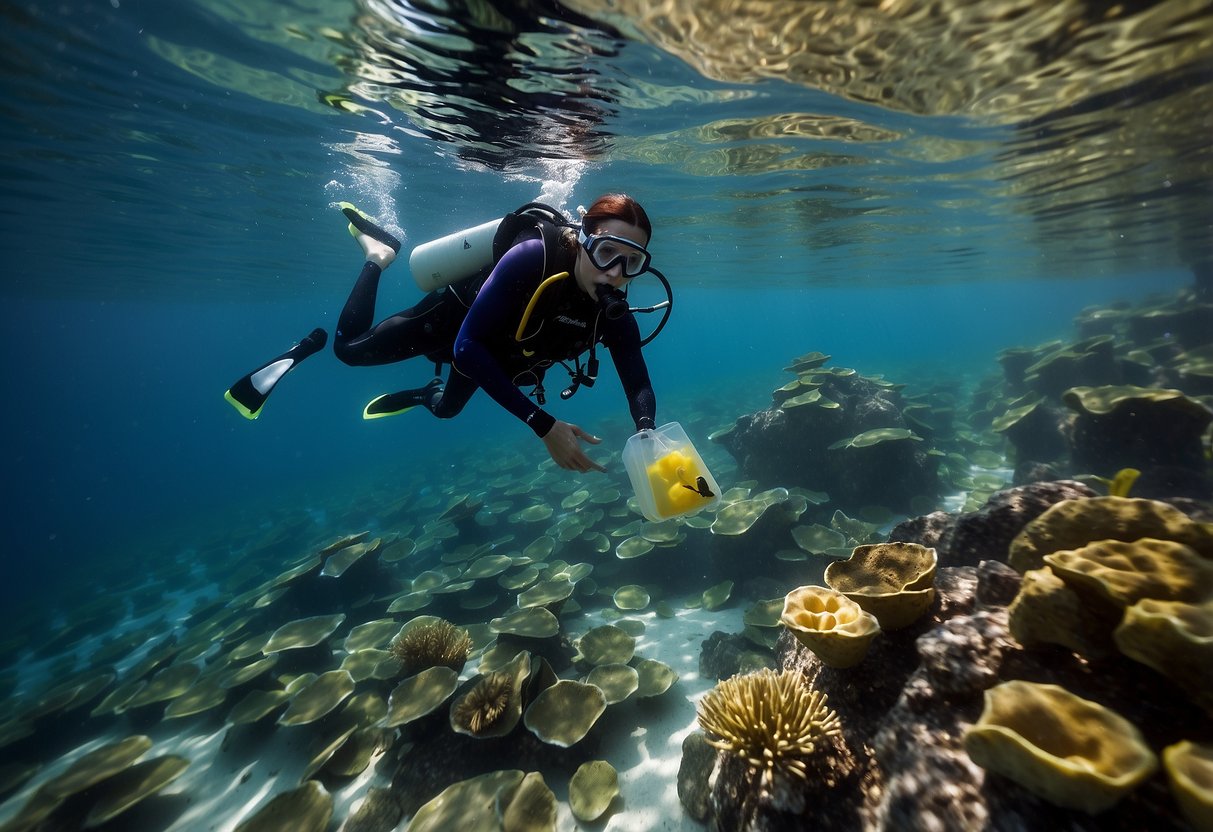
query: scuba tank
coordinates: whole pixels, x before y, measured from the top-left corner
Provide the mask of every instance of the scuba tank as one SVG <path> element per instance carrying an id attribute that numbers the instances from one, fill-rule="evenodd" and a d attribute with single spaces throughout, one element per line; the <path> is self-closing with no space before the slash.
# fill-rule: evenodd
<path id="1" fill-rule="evenodd" d="M 461 230 L 415 247 L 409 256 L 409 266 L 416 284 L 424 292 L 431 292 L 475 275 L 494 262 L 493 241 L 504 218 L 497 218 L 468 229 Z"/>
<path id="2" fill-rule="evenodd" d="M 546 246 L 550 245 L 560 227 L 577 227 L 556 209 L 542 203 L 531 202 L 506 215 L 419 245 L 410 254 L 409 265 L 416 284 L 423 291 L 428 293 L 475 276 L 491 268 L 515 242 L 519 234 L 527 230 L 538 228 Z"/>

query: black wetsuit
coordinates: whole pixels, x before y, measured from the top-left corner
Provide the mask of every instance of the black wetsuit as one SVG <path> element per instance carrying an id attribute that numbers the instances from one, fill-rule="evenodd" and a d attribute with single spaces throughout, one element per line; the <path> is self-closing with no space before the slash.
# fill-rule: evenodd
<path id="1" fill-rule="evenodd" d="M 381 270 L 375 264 L 366 263 L 340 316 L 333 351 L 346 364 L 362 366 L 386 364 L 420 356 L 453 366 L 441 393 L 418 400 L 442 419 L 458 414 L 477 389 L 483 387 L 495 401 L 533 429 L 537 436 L 544 437 L 556 420 L 519 390 L 519 386 L 541 385 L 545 369 L 558 361 L 573 360 L 599 341 L 609 349 L 626 394 L 637 429 L 654 427 L 655 398 L 640 347 L 639 329 L 631 312 L 610 321 L 570 276 L 545 291 L 532 315 L 521 343 L 514 338 L 527 305 L 547 272 L 572 271 L 572 262 L 545 265 L 544 243 L 539 238 L 516 243 L 501 259 L 471 300 L 465 287 L 447 287 L 428 294 L 420 303 L 373 326 L 375 302 Z"/>

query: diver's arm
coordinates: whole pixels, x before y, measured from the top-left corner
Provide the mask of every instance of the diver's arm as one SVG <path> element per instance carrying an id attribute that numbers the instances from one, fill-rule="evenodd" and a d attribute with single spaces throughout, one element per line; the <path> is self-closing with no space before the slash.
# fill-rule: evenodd
<path id="1" fill-rule="evenodd" d="M 610 352 L 628 400 L 637 431 L 655 428 L 656 405 L 655 396 L 640 345 L 639 330 L 633 315 L 627 314 L 609 324 L 603 340 Z"/>
<path id="2" fill-rule="evenodd" d="M 499 261 L 473 303 L 456 338 L 453 363 L 456 369 L 476 382 L 497 403 L 529 426 L 541 438 L 550 432 L 557 420 L 535 404 L 516 387 L 488 346 L 505 333 L 512 337 L 535 282 L 535 275 L 542 271 L 544 264 L 543 242 L 539 240 L 528 240 L 514 246 Z"/>

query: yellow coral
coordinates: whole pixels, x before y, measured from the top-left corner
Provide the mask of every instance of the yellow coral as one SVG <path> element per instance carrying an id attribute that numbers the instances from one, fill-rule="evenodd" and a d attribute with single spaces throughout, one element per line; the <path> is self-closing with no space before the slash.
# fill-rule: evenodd
<path id="1" fill-rule="evenodd" d="M 985 691 L 985 707 L 979 721 L 966 732 L 963 743 L 972 760 L 983 768 L 1009 778 L 1056 805 L 1094 814 L 1108 809 L 1153 773 L 1158 762 L 1137 729 L 1120 715 L 1096 703 L 1081 698 L 1057 686 L 1012 680 Z"/>
<path id="2" fill-rule="evenodd" d="M 1023 577 L 1021 588 L 1008 610 L 1009 627 L 1012 634 L 1021 645 L 1056 644 L 1061 645 L 1090 658 L 1099 658 L 1113 654 L 1112 633 L 1118 622 L 1118 615 L 1105 607 L 1086 604 L 1078 594 L 1047 567 L 1028 571 Z"/>
<path id="3" fill-rule="evenodd" d="M 1197 832 L 1213 832 L 1213 745 L 1184 741 L 1165 748 L 1163 755 L 1164 765 L 1172 791 L 1184 815 Z"/>
<path id="4" fill-rule="evenodd" d="M 1174 541 L 1145 538 L 1132 542 L 1111 540 L 1097 541 L 1078 549 L 1057 551 L 1044 557 L 1045 562 L 1060 578 L 1077 591 L 1094 593 L 1098 597 L 1122 608 L 1145 598 L 1165 600 L 1195 601 L 1213 594 L 1213 562 L 1204 558 L 1188 546 Z"/>
<path id="5" fill-rule="evenodd" d="M 1184 691 L 1194 703 L 1213 715 L 1213 599 L 1199 604 L 1144 599 L 1126 610 L 1123 620 L 1113 633 L 1114 641 L 1122 653 L 1157 670 Z"/>
<path id="6" fill-rule="evenodd" d="M 825 571 L 825 581 L 829 587 L 844 594 L 878 619 L 882 630 L 897 630 L 909 625 L 922 616 L 934 601 L 933 583 L 937 564 L 937 550 L 912 543 L 893 542 L 855 547 L 849 560 L 832 562 Z"/>
<path id="7" fill-rule="evenodd" d="M 881 630 L 876 618 L 843 594 L 829 588 L 817 586 L 804 586 L 794 590 L 786 595 L 781 621 L 803 645 L 815 653 L 825 665 L 837 668 L 847 668 L 859 663 L 866 654 L 871 641 Z"/>
<path id="8" fill-rule="evenodd" d="M 698 722 L 708 736 L 708 744 L 743 758 L 752 769 L 760 771 L 764 784 L 777 772 L 804 779 L 808 776 L 807 758 L 815 749 L 818 742 L 841 731 L 841 724 L 835 712 L 827 707 L 827 696 L 806 684 L 799 672 L 787 669 L 777 674 L 768 668 L 758 672 L 734 677 L 721 682 L 701 700 L 698 711 Z"/>
<path id="9" fill-rule="evenodd" d="M 1109 496 L 1063 501 L 1055 504 L 1025 526 L 1010 544 L 1008 563 L 1021 573 L 1043 566 L 1045 555 L 1062 550 L 1079 548 L 1098 540 L 1135 541 L 1144 538 L 1171 540 L 1188 545 L 1206 558 L 1213 558 L 1213 524 L 1198 523 L 1169 504 L 1151 500 Z"/>

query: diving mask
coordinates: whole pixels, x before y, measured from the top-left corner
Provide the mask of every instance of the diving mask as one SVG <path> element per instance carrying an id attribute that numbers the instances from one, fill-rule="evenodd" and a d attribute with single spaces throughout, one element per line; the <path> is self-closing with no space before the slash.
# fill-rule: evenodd
<path id="1" fill-rule="evenodd" d="M 579 241 L 596 268 L 602 271 L 607 271 L 617 263 L 621 263 L 623 274 L 630 278 L 636 277 L 648 269 L 650 262 L 650 254 L 643 246 L 626 238 L 610 234 L 599 234 L 587 235 L 583 228 L 579 233 Z"/>

